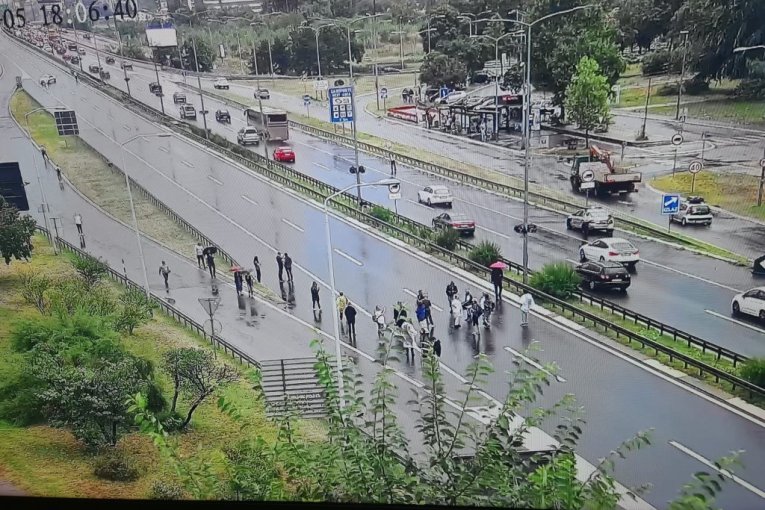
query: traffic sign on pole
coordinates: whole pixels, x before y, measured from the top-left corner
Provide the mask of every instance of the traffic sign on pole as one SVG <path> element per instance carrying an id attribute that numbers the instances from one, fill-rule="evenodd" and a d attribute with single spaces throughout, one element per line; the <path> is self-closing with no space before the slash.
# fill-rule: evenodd
<path id="1" fill-rule="evenodd" d="M 682 134 L 678 133 L 675 133 L 672 137 L 670 142 L 674 145 L 679 145 L 683 142 L 683 138 Z"/>
<path id="2" fill-rule="evenodd" d="M 662 197 L 661 215 L 668 215 L 675 214 L 679 211 L 680 199 L 679 194 L 663 194 Z"/>
<path id="3" fill-rule="evenodd" d="M 442 98 L 446 97 L 449 93 L 449 89 L 448 88 L 444 86 L 439 89 L 439 97 Z"/>
<path id="4" fill-rule="evenodd" d="M 330 119 L 331 123 L 354 122 L 354 117 L 352 99 L 353 89 L 349 86 L 344 87 L 334 87 L 329 89 Z"/>
<path id="5" fill-rule="evenodd" d="M 380 89 L 380 98 L 383 99 L 387 99 L 388 95 L 388 89 L 384 87 Z"/>
<path id="6" fill-rule="evenodd" d="M 695 174 L 701 171 L 703 166 L 701 162 L 699 161 L 694 161 L 689 164 L 689 172 L 693 174 Z"/>
<path id="7" fill-rule="evenodd" d="M 584 183 L 589 183 L 593 181 L 595 177 L 594 171 L 590 170 L 586 170 L 581 173 L 581 178 Z"/>
<path id="8" fill-rule="evenodd" d="M 760 166 L 765 168 L 765 158 L 761 158 L 763 159 L 760 159 L 759 164 Z"/>

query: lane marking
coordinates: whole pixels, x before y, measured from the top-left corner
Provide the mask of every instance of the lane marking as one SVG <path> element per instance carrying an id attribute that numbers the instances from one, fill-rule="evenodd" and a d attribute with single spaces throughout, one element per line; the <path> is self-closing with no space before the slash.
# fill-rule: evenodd
<path id="1" fill-rule="evenodd" d="M 162 146 L 160 146 L 157 148 L 161 151 L 166 152 L 164 153 L 169 153 L 169 151 L 166 147 Z"/>
<path id="2" fill-rule="evenodd" d="M 762 490 L 732 473 L 724 469 L 720 469 L 711 461 L 696 452 L 674 440 L 670 440 L 669 444 L 689 456 L 693 458 L 720 474 L 730 479 L 737 484 L 753 493 L 763 499 L 765 499 L 765 491 Z"/>
<path id="3" fill-rule="evenodd" d="M 246 201 L 253 205 L 257 206 L 258 204 L 257 202 L 251 199 L 245 195 L 241 195 L 241 198 Z"/>
<path id="4" fill-rule="evenodd" d="M 651 265 L 676 273 L 686 277 L 694 279 L 722 288 L 738 293 L 743 292 L 742 290 L 729 286 L 719 283 L 713 281 L 700 276 L 689 273 L 661 264 L 648 260 L 640 258 L 641 262 L 646 264 Z"/>
<path id="5" fill-rule="evenodd" d="M 486 231 L 494 235 L 507 239 L 511 239 L 511 237 L 507 235 L 493 230 L 482 226 L 476 226 L 477 229 Z"/>
<path id="6" fill-rule="evenodd" d="M 281 221 L 286 224 L 298 231 L 302 233 L 305 232 L 304 229 L 292 222 L 282 217 Z"/>
<path id="7" fill-rule="evenodd" d="M 99 107 L 96 105 L 92 105 L 93 109 L 98 110 L 100 111 L 100 107 Z"/>
<path id="8" fill-rule="evenodd" d="M 329 167 L 320 163 L 316 162 L 312 163 L 317 166 L 326 170 L 332 171 L 333 170 Z"/>
<path id="9" fill-rule="evenodd" d="M 129 131 L 131 130 L 131 128 L 125 124 L 122 125 L 124 126 L 122 126 L 124 130 Z"/>
<path id="10" fill-rule="evenodd" d="M 417 294 L 413 291 L 407 288 L 403 288 L 402 290 L 407 294 L 415 298 L 416 299 L 417 298 Z M 440 312 L 441 312 L 445 311 L 440 307 L 431 301 L 431 307 L 435 309 Z"/>
<path id="11" fill-rule="evenodd" d="M 214 177 L 209 175 L 208 174 L 207 178 L 212 181 L 221 186 L 223 185 L 223 182 L 222 182 Z"/>
<path id="12" fill-rule="evenodd" d="M 739 325 L 758 332 L 765 334 L 765 330 L 759 328 L 750 324 L 732 318 L 709 309 L 705 309 L 705 313 L 715 316 L 722 319 Z"/>
<path id="13" fill-rule="evenodd" d="M 514 349 L 508 346 L 504 346 L 504 350 L 519 358 L 523 360 L 530 365 L 534 367 L 551 377 L 555 379 L 558 383 L 563 383 L 567 382 L 565 378 L 556 374 L 554 374 L 545 368 L 538 362 L 528 357 Z M 537 341 L 532 340 L 532 344 Z"/>
<path id="14" fill-rule="evenodd" d="M 194 168 L 194 165 L 191 163 L 185 160 L 182 160 L 182 163 L 188 167 L 190 168 Z"/>
<path id="15" fill-rule="evenodd" d="M 363 264 L 362 262 L 356 259 L 342 251 L 336 248 L 332 250 L 339 255 L 347 259 L 352 262 L 358 266 L 362 266 Z"/>

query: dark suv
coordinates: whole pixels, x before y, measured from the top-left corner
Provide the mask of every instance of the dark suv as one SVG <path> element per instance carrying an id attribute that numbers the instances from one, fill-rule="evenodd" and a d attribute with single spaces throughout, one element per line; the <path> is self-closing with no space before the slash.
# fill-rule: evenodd
<path id="1" fill-rule="evenodd" d="M 630 286 L 631 278 L 629 271 L 620 263 L 609 261 L 597 262 L 599 261 L 589 261 L 577 266 L 576 271 L 582 278 L 582 286 L 587 288 L 593 291 L 601 287 L 610 288 L 616 288 L 621 291 L 625 291 Z"/>

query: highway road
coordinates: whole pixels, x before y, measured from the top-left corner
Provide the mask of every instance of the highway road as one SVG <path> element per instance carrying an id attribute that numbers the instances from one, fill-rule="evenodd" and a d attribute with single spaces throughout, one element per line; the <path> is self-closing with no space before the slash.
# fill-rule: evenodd
<path id="1" fill-rule="evenodd" d="M 623 232 L 619 234 L 640 248 L 642 261 L 627 293 L 603 292 L 609 299 L 648 316 L 748 356 L 765 356 L 765 331 L 757 322 L 730 316 L 731 299 L 734 295 L 755 285 L 748 270 Z M 522 221 L 522 206 L 520 202 L 428 175 L 399 163 L 398 177 L 406 184 L 402 189 L 404 199 L 397 204 L 398 212 L 427 225 L 439 211 L 417 203 L 416 192 L 427 184 L 447 183 L 457 199 L 453 212 L 462 212 L 476 219 L 478 225 L 477 240 L 486 239 L 497 243 L 511 260 L 522 261 L 522 244 L 511 228 Z M 296 170 L 338 187 L 352 185 L 356 178 L 347 171 L 354 160 L 352 151 L 292 129 L 289 143 L 297 153 Z M 576 263 L 582 238 L 578 233 L 566 231 L 563 215 L 533 207 L 530 220 L 541 227 L 539 233 L 530 238 L 530 258 L 532 270 L 546 263 L 564 260 Z M 235 142 L 237 131 L 246 124 L 241 113 L 206 95 L 205 106 L 208 111 L 208 128 Z M 156 80 L 153 69 L 136 65 L 134 72 L 129 72 L 132 96 L 158 109 L 159 99 L 148 91 L 148 84 Z M 170 73 L 160 73 L 165 92 L 165 112 L 178 118 L 177 106 L 172 104 L 172 93 L 184 90 L 188 102 L 201 109 L 200 99 L 195 92 L 179 85 L 180 76 Z M 359 160 L 369 172 L 364 178 L 385 177 L 389 171 L 388 162 L 362 153 Z M 367 199 L 393 209 L 385 190 L 366 189 L 363 193 Z M 232 125 L 216 123 L 213 113 L 219 108 L 228 108 L 232 115 Z M 232 92 L 251 98 L 253 88 L 231 82 Z M 116 66 L 105 66 L 112 71 L 111 85 L 124 86 L 120 81 L 122 71 Z M 96 61 L 95 55 L 87 54 L 82 62 L 86 66 Z M 212 80 L 202 80 L 203 88 L 212 90 Z M 201 127 L 203 122 L 200 116 L 190 123 Z M 263 155 L 263 145 L 249 149 Z M 196 84 L 196 78 L 188 77 L 188 84 Z"/>
<path id="2" fill-rule="evenodd" d="M 732 450 L 758 451 L 765 440 L 763 422 L 747 417 L 722 403 L 628 357 L 590 340 L 586 333 L 536 315 L 527 330 L 519 329 L 517 309 L 506 302 L 489 332 L 483 332 L 478 345 L 466 327 L 457 333 L 447 329 L 448 313 L 435 309 L 436 332 L 444 344 L 442 362 L 452 371 L 461 372 L 479 350 L 487 353 L 497 369 L 490 383 L 490 394 L 499 399 L 504 393 L 505 370 L 510 369 L 511 350 L 521 351 L 537 340 L 542 350 L 535 354 L 542 363 L 558 362 L 566 382 L 555 383 L 541 401 L 548 405 L 567 392 L 575 393 L 586 412 L 589 427 L 579 450 L 592 463 L 638 429 L 655 427 L 655 446 L 630 458 L 616 473 L 620 481 L 631 485 L 650 481 L 655 484 L 647 500 L 658 507 L 664 505 L 693 472 L 706 468 L 698 459 L 714 459 Z M 326 248 L 321 216 L 316 206 L 220 158 L 212 152 L 179 138 L 137 140 L 128 150 L 127 164 L 131 176 L 238 259 L 246 262 L 256 253 L 264 262 L 265 283 L 276 290 L 274 250 L 288 251 L 296 262 L 294 314 L 306 320 L 313 320 L 307 291 L 313 279 L 324 285 L 323 296 L 327 307 L 327 269 L 323 254 Z M 441 289 L 453 278 L 460 289 L 470 288 L 475 294 L 479 285 L 467 276 L 443 267 L 342 218 L 333 217 L 332 224 L 338 289 L 344 290 L 367 314 L 377 303 L 389 305 L 398 300 L 413 301 L 410 292 L 426 288 L 440 308 L 444 307 Z M 3 39 L 2 66 L 25 71 L 31 78 L 52 71 L 60 80 L 50 92 L 37 87 L 33 79 L 27 87 L 44 105 L 68 104 L 76 108 L 79 118 L 92 123 L 96 128 L 83 126 L 81 136 L 116 164 L 120 156 L 112 138 L 123 140 L 134 133 L 153 133 L 157 127 L 62 73 L 48 61 Z M 761 455 L 745 454 L 741 478 L 754 486 L 732 482 L 719 501 L 723 507 L 750 508 L 762 505 L 765 463 Z M 372 353 L 377 340 L 367 316 L 360 317 L 358 349 Z M 402 364 L 401 370 L 418 379 L 419 366 Z M 326 318 L 316 325 L 326 330 L 331 320 Z M 449 384 L 455 387 L 459 379 L 453 378 Z"/>

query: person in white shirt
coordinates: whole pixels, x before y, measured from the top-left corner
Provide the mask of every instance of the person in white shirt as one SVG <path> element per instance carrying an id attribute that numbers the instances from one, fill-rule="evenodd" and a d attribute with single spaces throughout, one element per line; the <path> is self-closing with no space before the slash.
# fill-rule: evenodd
<path id="1" fill-rule="evenodd" d="M 82 217 L 79 213 L 75 213 L 74 217 L 74 221 L 79 234 L 83 236 L 82 221 Z"/>
<path id="2" fill-rule="evenodd" d="M 198 267 L 202 269 L 206 269 L 204 258 L 203 248 L 201 244 L 198 242 L 195 247 L 195 253 L 198 263 Z"/>
<path id="3" fill-rule="evenodd" d="M 531 309 L 535 304 L 533 297 L 530 293 L 526 292 L 520 298 L 521 302 L 520 307 L 522 316 L 521 321 L 521 326 L 528 326 L 528 315 Z"/>

